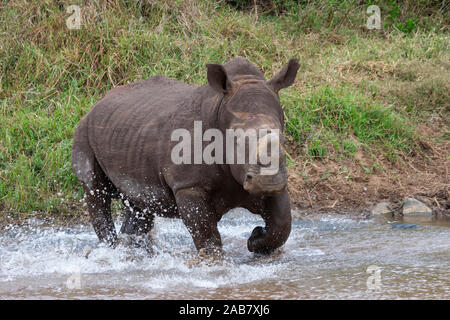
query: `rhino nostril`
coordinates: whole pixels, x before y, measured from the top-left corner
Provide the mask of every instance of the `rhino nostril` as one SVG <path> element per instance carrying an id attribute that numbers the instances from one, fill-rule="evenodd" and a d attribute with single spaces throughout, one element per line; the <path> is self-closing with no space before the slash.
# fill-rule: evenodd
<path id="1" fill-rule="evenodd" d="M 250 184 L 252 181 L 253 176 L 249 174 L 246 175 L 246 179 Z"/>

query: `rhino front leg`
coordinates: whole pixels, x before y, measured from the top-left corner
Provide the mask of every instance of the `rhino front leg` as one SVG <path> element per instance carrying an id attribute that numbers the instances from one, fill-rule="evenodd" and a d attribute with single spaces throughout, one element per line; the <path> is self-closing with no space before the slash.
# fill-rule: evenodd
<path id="1" fill-rule="evenodd" d="M 208 253 L 213 253 L 222 246 L 221 239 L 217 226 L 218 220 L 214 209 L 211 205 L 209 197 L 203 189 L 199 188 L 180 189 L 175 195 L 179 213 L 184 223 L 188 229 L 193 239 L 195 245 L 198 251 L 204 249 Z"/>
<path id="2" fill-rule="evenodd" d="M 264 201 L 264 211 L 262 215 L 266 225 L 265 228 L 259 226 L 254 229 L 247 243 L 248 248 L 251 252 L 267 254 L 272 252 L 276 249 L 284 244 L 288 238 L 291 230 L 291 214 L 289 198 L 287 191 L 286 191 L 281 194 L 274 196 L 267 197 Z"/>

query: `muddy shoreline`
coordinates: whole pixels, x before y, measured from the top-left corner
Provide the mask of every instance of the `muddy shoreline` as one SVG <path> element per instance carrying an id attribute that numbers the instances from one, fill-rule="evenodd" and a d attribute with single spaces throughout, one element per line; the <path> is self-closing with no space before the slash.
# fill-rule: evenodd
<path id="1" fill-rule="evenodd" d="M 407 158 L 402 158 L 395 162 L 390 162 L 381 154 L 374 158 L 370 158 L 365 154 L 361 152 L 355 155 L 355 159 L 346 159 L 334 160 L 330 158 L 313 160 L 305 159 L 298 147 L 290 146 L 293 163 L 289 170 L 289 190 L 292 207 L 307 214 L 328 213 L 344 214 L 369 215 L 372 207 L 381 202 L 389 203 L 395 215 L 401 215 L 401 208 L 406 198 L 414 198 L 424 203 L 438 216 L 450 216 L 450 148 L 450 143 L 444 142 L 432 145 L 424 142 L 423 153 Z M 424 131 L 424 141 L 429 140 L 434 133 Z"/>

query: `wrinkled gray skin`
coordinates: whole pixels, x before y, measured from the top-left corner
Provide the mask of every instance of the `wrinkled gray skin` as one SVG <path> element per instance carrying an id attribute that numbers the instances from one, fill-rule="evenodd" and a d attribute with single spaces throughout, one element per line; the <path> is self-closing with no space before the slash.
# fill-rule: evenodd
<path id="1" fill-rule="evenodd" d="M 203 129 L 216 128 L 224 132 L 228 128 L 258 129 L 263 128 L 278 129 L 282 132 L 284 125 L 283 113 L 278 96 L 278 91 L 291 85 L 294 81 L 299 67 L 296 59 L 290 59 L 288 64 L 270 80 L 266 81 L 260 71 L 244 58 L 238 57 L 224 64 L 207 64 L 207 75 L 208 83 L 200 87 L 189 85 L 160 75 L 126 86 L 117 87 L 108 92 L 79 123 L 75 133 L 72 154 L 72 167 L 85 191 L 89 214 L 98 239 L 114 246 L 117 237 L 111 214 L 111 199 L 120 197 L 126 205 L 126 217 L 121 229 L 123 234 L 142 235 L 152 230 L 154 215 L 181 218 L 190 232 L 197 249 L 214 250 L 221 247 L 221 238 L 216 224 L 229 209 L 242 207 L 262 216 L 266 227 L 256 227 L 248 240 L 248 250 L 258 253 L 269 253 L 284 244 L 291 232 L 291 218 L 284 153 L 280 150 L 280 169 L 276 175 L 260 175 L 261 164 L 174 164 L 171 160 L 171 150 L 179 141 L 171 141 L 171 134 L 174 129 L 185 128 L 193 135 L 194 121 L 202 121 Z M 204 147 L 211 142 L 204 142 Z"/>

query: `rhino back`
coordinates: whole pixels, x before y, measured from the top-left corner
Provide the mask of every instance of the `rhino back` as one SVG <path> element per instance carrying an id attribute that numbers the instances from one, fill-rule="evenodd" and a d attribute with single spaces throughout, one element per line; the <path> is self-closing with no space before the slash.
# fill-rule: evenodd
<path id="1" fill-rule="evenodd" d="M 170 160 L 170 153 L 168 149 L 172 130 L 180 126 L 187 114 L 192 112 L 193 106 L 189 104 L 189 99 L 196 87 L 161 76 L 157 76 L 128 86 L 118 87 L 107 93 L 92 109 L 86 117 L 89 143 L 100 165 L 112 182 L 120 189 L 140 188 L 144 185 L 157 185 L 161 183 L 161 173 L 162 164 Z"/>

